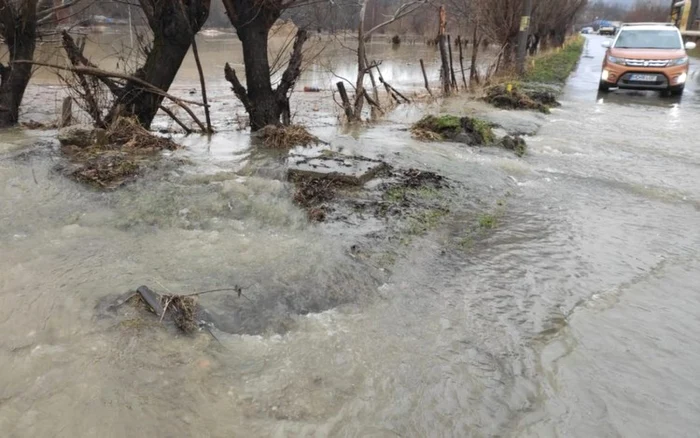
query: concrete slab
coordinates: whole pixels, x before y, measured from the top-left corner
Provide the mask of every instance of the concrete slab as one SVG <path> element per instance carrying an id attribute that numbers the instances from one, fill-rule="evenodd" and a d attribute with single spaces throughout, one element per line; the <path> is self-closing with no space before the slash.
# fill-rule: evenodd
<path id="1" fill-rule="evenodd" d="M 384 162 L 363 157 L 346 156 L 335 154 L 330 156 L 323 155 L 312 157 L 297 155 L 290 156 L 288 160 L 288 175 L 290 179 L 301 178 L 328 179 L 348 184 L 357 185 L 362 185 L 376 176 L 376 174 L 387 166 Z"/>

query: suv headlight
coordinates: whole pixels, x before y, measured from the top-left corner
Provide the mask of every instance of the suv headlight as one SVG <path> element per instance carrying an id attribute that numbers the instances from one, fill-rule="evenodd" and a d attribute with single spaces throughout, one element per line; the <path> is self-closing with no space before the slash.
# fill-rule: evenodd
<path id="1" fill-rule="evenodd" d="M 625 65 L 626 63 L 626 59 L 624 58 L 620 58 L 612 56 L 608 56 L 608 62 L 615 64 L 621 65 Z"/>
<path id="2" fill-rule="evenodd" d="M 689 56 L 685 56 L 683 57 L 671 60 L 668 65 L 671 66 L 677 66 L 684 65 L 688 64 L 689 60 Z"/>

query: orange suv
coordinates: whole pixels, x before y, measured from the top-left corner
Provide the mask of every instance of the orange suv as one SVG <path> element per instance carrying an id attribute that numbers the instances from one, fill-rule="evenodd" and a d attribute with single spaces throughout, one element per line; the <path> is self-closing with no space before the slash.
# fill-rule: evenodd
<path id="1" fill-rule="evenodd" d="M 684 44 L 682 36 L 678 29 L 672 24 L 646 23 L 623 24 L 613 41 L 607 41 L 602 44 L 607 50 L 603 64 L 599 88 L 600 92 L 607 92 L 612 87 L 637 90 L 657 90 L 674 95 L 682 94 L 688 77 L 689 67 L 689 59 L 686 51 L 696 48 L 696 43 L 689 42 Z"/>

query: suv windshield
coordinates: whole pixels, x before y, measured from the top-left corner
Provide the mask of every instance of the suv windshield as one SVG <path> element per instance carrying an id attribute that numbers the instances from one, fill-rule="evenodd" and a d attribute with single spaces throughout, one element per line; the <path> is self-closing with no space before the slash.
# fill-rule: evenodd
<path id="1" fill-rule="evenodd" d="M 653 29 L 655 30 L 624 29 L 620 33 L 614 48 L 645 49 L 682 49 L 682 43 L 677 30 L 673 29 Z"/>

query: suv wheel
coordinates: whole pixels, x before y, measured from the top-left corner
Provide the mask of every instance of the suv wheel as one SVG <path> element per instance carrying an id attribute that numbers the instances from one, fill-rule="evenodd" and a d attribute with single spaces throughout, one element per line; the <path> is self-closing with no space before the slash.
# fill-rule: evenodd
<path id="1" fill-rule="evenodd" d="M 683 94 L 684 90 L 684 86 L 678 86 L 680 87 L 675 87 L 670 89 L 668 93 L 672 96 L 680 96 Z"/>

